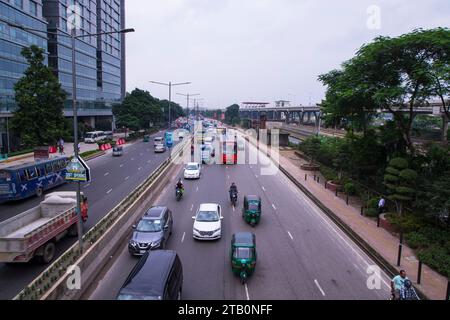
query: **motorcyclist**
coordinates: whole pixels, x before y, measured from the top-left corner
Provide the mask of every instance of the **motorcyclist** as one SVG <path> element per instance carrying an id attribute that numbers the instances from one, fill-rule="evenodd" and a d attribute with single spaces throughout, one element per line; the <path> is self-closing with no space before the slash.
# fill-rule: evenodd
<path id="1" fill-rule="evenodd" d="M 176 190 L 181 190 L 182 193 L 184 193 L 184 186 L 182 181 L 181 178 L 177 181 L 176 188 Z"/>
<path id="2" fill-rule="evenodd" d="M 232 199 L 233 194 L 237 194 L 236 195 L 238 194 L 238 190 L 236 184 L 233 182 L 230 187 L 229 189 L 230 199 L 231 201 Z"/>

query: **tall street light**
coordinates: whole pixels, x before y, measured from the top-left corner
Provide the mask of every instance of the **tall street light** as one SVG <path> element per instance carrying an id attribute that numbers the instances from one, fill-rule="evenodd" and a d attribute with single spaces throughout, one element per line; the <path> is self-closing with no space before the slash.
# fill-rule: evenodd
<path id="1" fill-rule="evenodd" d="M 131 28 L 108 32 L 104 32 L 92 34 L 76 35 L 76 27 L 70 26 L 72 27 L 72 31 L 70 35 L 56 32 L 51 32 L 30 28 L 17 24 L 1 20 L 10 26 L 16 28 L 26 31 L 37 32 L 44 33 L 48 35 L 53 35 L 71 38 L 72 52 L 72 82 L 73 86 L 72 91 L 73 112 L 74 132 L 74 158 L 78 159 L 79 154 L 78 145 L 78 129 L 77 106 L 76 102 L 77 96 L 76 92 L 77 88 L 76 81 L 76 54 L 75 45 L 76 39 L 113 34 L 120 34 L 134 32 L 135 30 Z M 76 209 L 78 217 L 78 239 L 80 252 L 82 252 L 83 247 L 82 234 L 81 199 L 81 186 L 80 182 L 77 182 L 77 205 Z"/>
<path id="2" fill-rule="evenodd" d="M 177 83 L 171 83 L 173 82 L 165 83 L 153 81 L 150 81 L 150 83 L 167 86 L 169 87 L 169 126 L 168 128 L 170 131 L 171 127 L 171 96 L 172 86 L 178 86 L 191 84 L 191 82 Z"/>
<path id="3" fill-rule="evenodd" d="M 176 94 L 179 95 L 187 97 L 187 118 L 189 118 L 189 105 L 190 97 L 198 96 L 201 94 L 188 94 L 190 93 L 186 94 L 178 93 Z M 194 107 L 195 109 L 195 106 Z"/>

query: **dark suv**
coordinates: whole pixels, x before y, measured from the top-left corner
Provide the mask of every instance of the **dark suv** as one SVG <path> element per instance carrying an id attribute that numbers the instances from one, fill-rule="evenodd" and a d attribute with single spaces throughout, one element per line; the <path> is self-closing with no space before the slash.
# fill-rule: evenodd
<path id="1" fill-rule="evenodd" d="M 183 273 L 181 261 L 175 251 L 158 250 L 145 253 L 133 269 L 126 280 L 117 297 L 117 300 L 181 300 L 182 287 L 183 283 Z"/>
<path id="2" fill-rule="evenodd" d="M 147 252 L 148 250 L 163 249 L 165 246 L 170 235 L 172 234 L 173 222 L 172 212 L 166 207 L 155 206 L 150 208 L 139 221 L 138 224 L 133 226 L 134 230 L 128 246 L 130 254 L 140 256 Z"/>

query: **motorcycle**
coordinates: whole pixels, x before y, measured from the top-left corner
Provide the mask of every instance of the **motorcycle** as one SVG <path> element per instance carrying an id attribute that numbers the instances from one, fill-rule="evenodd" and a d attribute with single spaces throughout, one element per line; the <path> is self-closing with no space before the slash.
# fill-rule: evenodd
<path id="1" fill-rule="evenodd" d="M 176 191 L 176 197 L 177 201 L 180 201 L 182 199 L 183 195 L 183 189 L 179 188 L 177 188 Z"/>
<path id="2" fill-rule="evenodd" d="M 231 192 L 230 195 L 230 199 L 233 206 L 235 207 L 238 199 L 238 193 L 236 192 Z"/>

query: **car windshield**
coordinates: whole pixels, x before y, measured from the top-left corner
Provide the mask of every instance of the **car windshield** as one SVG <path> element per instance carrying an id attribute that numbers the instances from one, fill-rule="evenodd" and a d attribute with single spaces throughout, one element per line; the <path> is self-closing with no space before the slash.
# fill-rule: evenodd
<path id="1" fill-rule="evenodd" d="M 162 138 L 158 137 L 160 138 L 155 138 L 154 141 L 157 142 L 161 142 L 162 140 Z"/>
<path id="2" fill-rule="evenodd" d="M 93 134 L 89 133 L 87 133 L 85 137 L 89 139 L 93 138 Z"/>
<path id="3" fill-rule="evenodd" d="M 199 211 L 198 215 L 196 220 L 200 222 L 214 222 L 219 221 L 219 217 L 216 211 Z"/>
<path id="4" fill-rule="evenodd" d="M 159 232 L 162 230 L 161 225 L 161 220 L 156 220 L 144 219 L 140 221 L 136 229 L 136 231 L 141 232 Z"/>
<path id="5" fill-rule="evenodd" d="M 149 296 L 138 294 L 120 294 L 117 299 L 118 300 L 161 300 L 161 296 Z"/>
<path id="6" fill-rule="evenodd" d="M 253 252 L 252 248 L 251 248 L 239 247 L 241 248 L 236 248 L 234 253 L 233 257 L 237 259 L 252 259 L 253 257 Z"/>
<path id="7" fill-rule="evenodd" d="M 186 168 L 186 170 L 198 170 L 198 166 L 196 165 L 188 165 Z"/>

